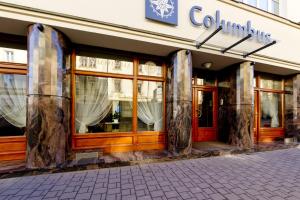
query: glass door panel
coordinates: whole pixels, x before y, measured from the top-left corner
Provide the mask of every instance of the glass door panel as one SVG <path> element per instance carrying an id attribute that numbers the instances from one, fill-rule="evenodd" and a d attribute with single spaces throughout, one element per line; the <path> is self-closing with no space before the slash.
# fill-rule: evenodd
<path id="1" fill-rule="evenodd" d="M 194 123 L 193 128 L 194 126 L 193 135 L 193 141 L 196 142 L 217 141 L 217 90 L 214 88 L 196 88 L 194 91 L 194 104 L 193 102 L 194 108 L 194 112 L 193 110 L 194 116 Z"/>
<path id="2" fill-rule="evenodd" d="M 198 109 L 197 111 L 198 119 L 198 127 L 213 127 L 213 92 L 211 91 L 198 91 L 198 101 L 197 105 Z"/>

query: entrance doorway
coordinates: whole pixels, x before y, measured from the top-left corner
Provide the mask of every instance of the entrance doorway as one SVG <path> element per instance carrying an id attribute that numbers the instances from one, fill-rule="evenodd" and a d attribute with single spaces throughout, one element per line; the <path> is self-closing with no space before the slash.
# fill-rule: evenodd
<path id="1" fill-rule="evenodd" d="M 204 87 L 194 87 L 193 90 L 193 142 L 198 142 L 217 141 L 217 88 L 215 87 L 206 87 L 202 86 Z"/>

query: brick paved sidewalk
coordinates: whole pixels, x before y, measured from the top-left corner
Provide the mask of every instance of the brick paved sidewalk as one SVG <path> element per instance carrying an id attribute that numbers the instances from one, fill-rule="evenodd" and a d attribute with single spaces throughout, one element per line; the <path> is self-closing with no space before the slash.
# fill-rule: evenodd
<path id="1" fill-rule="evenodd" d="M 152 164 L 137 166 L 64 173 L 6 179 L 0 180 L 0 199 L 29 199 L 33 200 L 38 199 L 210 199 L 215 200 L 228 199 L 232 200 L 239 199 L 271 199 L 278 200 L 282 199 L 295 200 L 300 200 L 300 148 L 291 149 L 245 155 L 237 155 L 225 157 L 216 157 Z"/>

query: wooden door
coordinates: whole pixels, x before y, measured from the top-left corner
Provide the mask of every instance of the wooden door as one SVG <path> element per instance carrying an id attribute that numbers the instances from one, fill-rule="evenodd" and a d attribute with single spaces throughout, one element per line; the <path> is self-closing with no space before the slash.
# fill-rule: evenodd
<path id="1" fill-rule="evenodd" d="M 217 92 L 216 88 L 195 88 L 194 90 L 193 101 L 193 137 L 193 142 L 217 141 Z"/>

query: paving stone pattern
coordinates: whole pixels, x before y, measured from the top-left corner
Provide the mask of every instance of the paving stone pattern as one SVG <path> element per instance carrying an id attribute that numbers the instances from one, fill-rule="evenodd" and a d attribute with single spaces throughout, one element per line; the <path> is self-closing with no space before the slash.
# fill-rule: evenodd
<path id="1" fill-rule="evenodd" d="M 0 180 L 0 199 L 28 199 L 32 200 L 49 199 L 101 199 L 105 200 L 116 199 L 141 199 L 145 200 L 152 199 L 201 199 L 220 200 L 227 199 L 231 200 L 246 199 L 254 199 L 263 200 L 267 199 L 276 200 L 300 200 L 300 148 L 291 149 L 245 155 L 238 155 L 223 157 L 216 157 L 179 161 L 164 163 L 148 164 L 137 166 L 115 168 L 55 174 L 51 174 L 7 179 Z"/>

